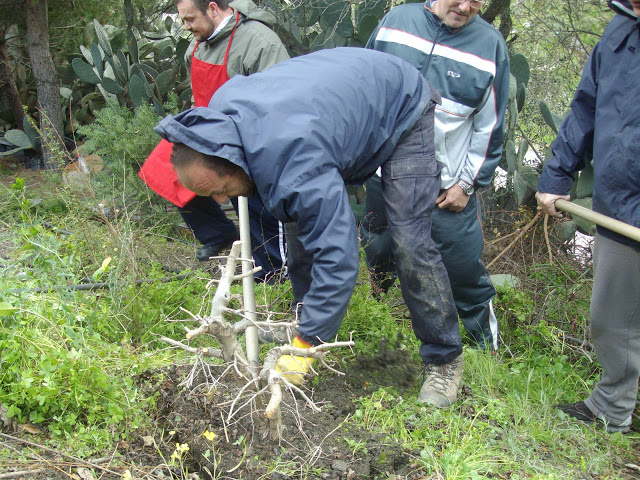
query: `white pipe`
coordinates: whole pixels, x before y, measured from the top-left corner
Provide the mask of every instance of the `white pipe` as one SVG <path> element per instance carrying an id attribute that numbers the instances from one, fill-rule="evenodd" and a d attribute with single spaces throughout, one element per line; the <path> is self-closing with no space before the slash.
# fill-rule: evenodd
<path id="1" fill-rule="evenodd" d="M 640 242 L 640 228 L 638 228 L 607 216 L 593 211 L 589 209 L 559 198 L 555 203 L 556 208 L 560 209 L 573 215 L 581 217 L 591 222 L 615 232 L 633 240 Z"/>
<path id="2" fill-rule="evenodd" d="M 241 249 L 241 255 L 242 259 L 252 259 L 252 252 L 250 234 L 248 207 L 248 198 L 241 196 L 238 199 L 238 210 L 240 231 Z M 257 319 L 255 300 L 255 289 L 254 274 L 243 276 L 243 297 L 245 314 L 248 319 L 255 322 Z M 245 334 L 247 354 L 247 359 L 250 363 L 252 371 L 260 365 L 259 356 L 258 333 L 256 325 L 247 328 Z M 246 274 L 254 268 L 252 262 L 246 261 L 242 261 L 242 273 Z"/>

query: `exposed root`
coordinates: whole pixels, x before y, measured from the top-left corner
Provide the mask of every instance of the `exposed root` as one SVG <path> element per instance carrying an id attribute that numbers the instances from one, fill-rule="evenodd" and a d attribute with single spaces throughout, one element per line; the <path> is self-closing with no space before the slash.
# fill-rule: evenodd
<path id="1" fill-rule="evenodd" d="M 268 332 L 276 328 L 295 328 L 298 324 L 297 312 L 295 321 L 271 321 L 272 314 L 267 314 L 267 321 L 258 321 L 254 319 L 258 312 L 250 312 L 243 309 L 231 308 L 227 305 L 237 296 L 230 293 L 232 283 L 254 274 L 260 268 L 255 268 L 236 276 L 235 271 L 240 261 L 249 261 L 238 256 L 241 249 L 241 242 L 235 242 L 232 247 L 225 266 L 221 268 L 216 290 L 211 303 L 211 313 L 206 317 L 182 310 L 200 325 L 193 329 L 185 328 L 187 341 L 203 335 L 213 335 L 221 348 L 194 347 L 182 342 L 165 337 L 161 337 L 163 341 L 197 356 L 191 372 L 183 384 L 191 388 L 199 372 L 203 372 L 207 382 L 219 386 L 221 377 L 229 372 L 235 372 L 244 383 L 231 402 L 226 419 L 227 423 L 238 420 L 239 413 L 249 409 L 253 420 L 259 426 L 264 424 L 265 419 L 269 421 L 268 432 L 262 430 L 264 436 L 268 434 L 272 440 L 279 440 L 282 432 L 282 418 L 281 405 L 283 398 L 283 386 L 291 393 L 294 399 L 299 396 L 314 412 L 321 410 L 301 388 L 288 382 L 275 368 L 278 360 L 282 355 L 292 355 L 317 359 L 323 365 L 334 373 L 342 374 L 326 363 L 325 357 L 330 349 L 338 347 L 353 347 L 354 341 L 326 343 L 308 348 L 297 348 L 290 345 L 274 347 L 266 354 L 262 367 L 256 362 L 252 365 L 248 362 L 246 354 L 238 338 L 246 333 L 247 329 L 256 328 Z M 205 358 L 220 358 L 228 365 L 219 379 L 214 378 Z M 239 318 L 237 322 L 229 322 L 224 315 Z M 255 416 L 256 410 L 264 414 Z"/>

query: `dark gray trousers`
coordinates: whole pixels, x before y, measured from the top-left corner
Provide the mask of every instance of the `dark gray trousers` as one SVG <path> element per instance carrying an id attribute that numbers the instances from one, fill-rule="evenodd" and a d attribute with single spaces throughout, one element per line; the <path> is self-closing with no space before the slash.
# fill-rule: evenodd
<path id="1" fill-rule="evenodd" d="M 432 215 L 440 188 L 440 166 L 436 160 L 433 139 L 434 120 L 433 107 L 421 118 L 403 141 L 397 146 L 392 155 L 382 166 L 382 189 L 392 249 L 403 298 L 411 314 L 412 327 L 417 338 L 421 341 L 420 354 L 424 363 L 440 365 L 453 361 L 462 351 L 457 315 L 450 284 L 441 256 L 432 238 Z"/>
<path id="2" fill-rule="evenodd" d="M 479 202 L 475 193 L 463 211 L 457 212 L 435 208 L 432 213 L 432 237 L 440 253 L 448 275 L 459 317 L 472 340 L 482 349 L 487 348 L 497 351 L 498 325 L 492 307 L 492 300 L 496 292 L 483 263 L 481 257 L 484 243 Z M 381 178 L 375 177 L 367 181 L 366 213 L 361 230 L 361 243 L 365 251 L 367 263 L 373 279 L 385 290 L 393 284 L 396 274 L 391 247 L 391 240 L 388 232 L 384 203 L 381 192 Z"/>
<path id="3" fill-rule="evenodd" d="M 601 378 L 593 392 L 585 402 L 595 415 L 599 416 L 616 425 L 625 425 L 629 423 L 637 401 L 638 391 L 638 379 L 640 375 L 640 251 L 605 237 L 596 235 L 593 257 L 594 261 L 594 279 L 591 303 L 591 334 L 598 360 L 603 369 Z"/>

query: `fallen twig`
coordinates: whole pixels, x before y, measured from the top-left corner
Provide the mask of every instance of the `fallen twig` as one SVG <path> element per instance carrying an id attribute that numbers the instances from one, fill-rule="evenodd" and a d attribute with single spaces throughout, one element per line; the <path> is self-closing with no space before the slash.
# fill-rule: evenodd
<path id="1" fill-rule="evenodd" d="M 221 350 L 204 347 L 190 347 L 180 342 L 167 337 L 161 336 L 161 340 L 172 345 L 182 349 L 188 352 L 209 357 L 217 358 L 221 359 L 223 358 Z"/>
<path id="2" fill-rule="evenodd" d="M 0 474 L 0 479 L 6 479 L 27 476 L 45 472 L 50 469 L 44 469 L 40 469 L 26 470 L 18 471 L 2 474 Z"/>
<path id="3" fill-rule="evenodd" d="M 506 247 L 488 264 L 486 268 L 488 269 L 494 264 L 514 246 L 542 217 L 542 213 L 538 212 L 530 222 L 524 227 L 521 230 L 515 239 Z"/>
<path id="4" fill-rule="evenodd" d="M 122 474 L 108 468 L 102 466 L 94 462 L 90 462 L 67 454 L 36 443 L 6 434 L 0 432 L 0 436 L 10 440 L 15 441 L 37 448 L 71 459 L 81 464 L 85 465 L 116 475 L 120 476 Z"/>
<path id="5" fill-rule="evenodd" d="M 548 230 L 548 226 L 549 214 L 545 214 L 544 221 L 544 235 L 547 248 L 549 257 L 549 264 L 553 265 L 553 260 L 552 251 L 549 238 Z"/>

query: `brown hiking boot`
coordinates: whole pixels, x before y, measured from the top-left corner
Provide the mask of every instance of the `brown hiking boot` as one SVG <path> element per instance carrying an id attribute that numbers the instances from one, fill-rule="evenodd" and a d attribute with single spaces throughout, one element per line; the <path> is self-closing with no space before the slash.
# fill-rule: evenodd
<path id="1" fill-rule="evenodd" d="M 438 365 L 428 365 L 425 367 L 426 375 L 418 397 L 419 402 L 434 406 L 440 408 L 448 408 L 456 402 L 458 389 L 460 384 L 463 370 L 464 357 L 464 353 L 462 353 L 448 364 Z"/>

